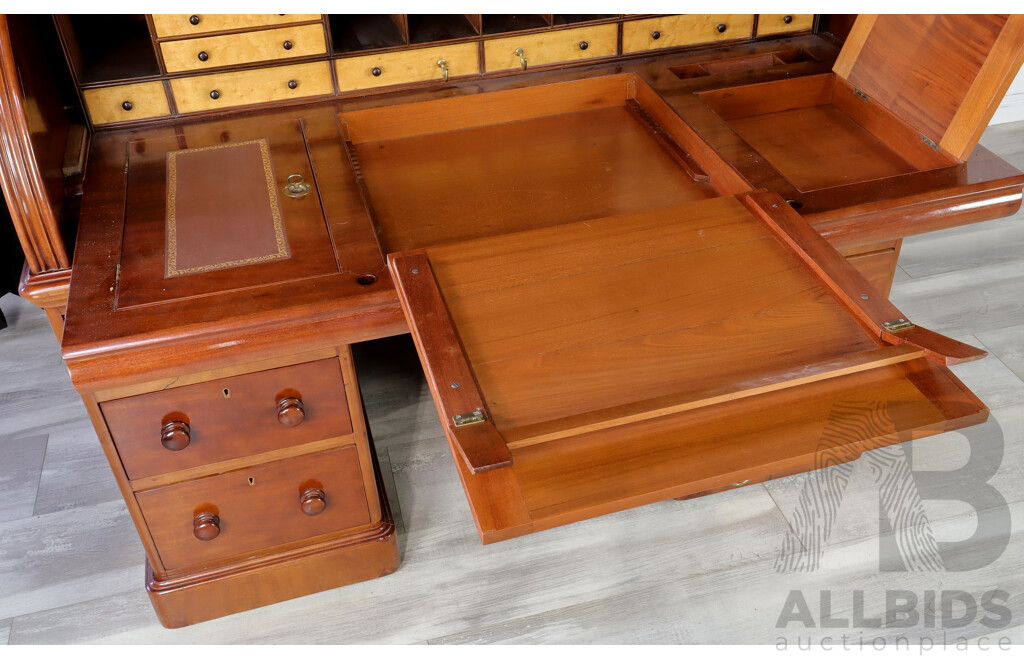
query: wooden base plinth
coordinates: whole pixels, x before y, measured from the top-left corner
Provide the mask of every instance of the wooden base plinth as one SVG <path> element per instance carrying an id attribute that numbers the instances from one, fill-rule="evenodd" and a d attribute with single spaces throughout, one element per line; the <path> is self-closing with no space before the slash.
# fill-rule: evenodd
<path id="1" fill-rule="evenodd" d="M 178 628 L 302 596 L 388 575 L 397 570 L 400 560 L 394 523 L 386 499 L 381 499 L 384 521 L 378 527 L 328 542 L 322 543 L 304 551 L 230 567 L 159 580 L 154 576 L 150 562 L 146 561 L 146 588 L 161 624 L 168 628 Z"/>

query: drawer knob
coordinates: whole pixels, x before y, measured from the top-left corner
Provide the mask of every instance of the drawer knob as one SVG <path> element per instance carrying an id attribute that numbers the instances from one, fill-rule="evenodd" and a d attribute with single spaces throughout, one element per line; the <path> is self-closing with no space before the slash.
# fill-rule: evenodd
<path id="1" fill-rule="evenodd" d="M 719 33 L 723 33 L 725 32 L 727 28 L 726 24 L 718 24 L 716 29 Z"/>
<path id="2" fill-rule="evenodd" d="M 783 18 L 783 22 L 786 24 L 790 24 L 794 18 L 790 15 L 785 15 Z"/>
<path id="3" fill-rule="evenodd" d="M 382 73 L 382 71 L 380 67 L 375 67 L 371 69 L 371 74 L 375 77 L 379 77 Z"/>
<path id="4" fill-rule="evenodd" d="M 220 92 L 217 90 L 212 90 L 209 95 L 210 95 L 210 98 L 216 100 L 220 98 Z"/>
<path id="5" fill-rule="evenodd" d="M 131 111 L 133 108 L 133 104 L 129 101 L 124 101 L 121 105 L 122 109 L 125 111 Z"/>
<path id="6" fill-rule="evenodd" d="M 293 46 L 293 43 L 289 40 L 285 40 L 282 45 L 285 51 L 286 50 L 291 50 Z"/>
<path id="7" fill-rule="evenodd" d="M 309 488 L 300 495 L 300 507 L 303 513 L 309 516 L 314 516 L 323 512 L 326 507 L 326 497 L 323 490 L 316 488 Z"/>
<path id="8" fill-rule="evenodd" d="M 298 85 L 297 81 L 293 79 L 294 80 L 289 80 L 287 84 L 288 88 L 293 90 L 297 88 L 299 86 Z"/>
<path id="9" fill-rule="evenodd" d="M 653 40 L 657 40 L 660 39 L 661 35 L 660 31 L 654 30 L 656 31 L 652 31 L 651 36 Z"/>
<path id="10" fill-rule="evenodd" d="M 446 84 L 448 82 L 449 74 L 449 68 L 446 59 L 442 59 L 437 60 L 437 65 L 441 70 L 443 80 Z"/>
<path id="11" fill-rule="evenodd" d="M 200 17 L 197 15 L 191 15 L 189 19 L 190 24 L 194 26 L 199 24 L 200 22 Z"/>
<path id="12" fill-rule="evenodd" d="M 302 423 L 305 415 L 303 402 L 299 398 L 293 397 L 285 397 L 280 400 L 277 405 L 277 416 L 280 423 L 285 426 L 294 427 Z"/>
<path id="13" fill-rule="evenodd" d="M 217 515 L 210 513 L 201 513 L 194 518 L 193 529 L 195 537 L 202 541 L 209 541 L 215 539 L 220 533 L 220 520 Z"/>
<path id="14" fill-rule="evenodd" d="M 579 48 L 582 50 L 586 50 L 589 46 L 588 42 L 586 41 L 580 41 L 579 44 Z"/>
<path id="15" fill-rule="evenodd" d="M 190 443 L 190 427 L 186 422 L 180 421 L 169 421 L 162 427 L 161 436 L 161 442 L 163 447 L 171 451 L 179 451 L 185 449 Z"/>
<path id="16" fill-rule="evenodd" d="M 197 56 L 200 61 L 204 62 L 208 61 L 209 57 L 209 54 L 205 51 L 200 51 Z"/>

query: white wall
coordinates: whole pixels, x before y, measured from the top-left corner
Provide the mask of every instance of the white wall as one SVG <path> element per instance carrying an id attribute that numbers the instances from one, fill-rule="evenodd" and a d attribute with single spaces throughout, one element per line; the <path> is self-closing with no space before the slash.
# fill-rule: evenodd
<path id="1" fill-rule="evenodd" d="M 1024 120 L 1024 68 L 1022 68 L 1008 90 L 1007 93 L 993 117 L 990 123 L 990 125 Z"/>

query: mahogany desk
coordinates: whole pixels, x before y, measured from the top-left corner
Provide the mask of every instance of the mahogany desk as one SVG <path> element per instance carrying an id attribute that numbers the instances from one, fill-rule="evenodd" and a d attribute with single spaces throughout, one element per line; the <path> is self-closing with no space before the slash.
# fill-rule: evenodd
<path id="1" fill-rule="evenodd" d="M 164 625 L 180 626 L 397 570 L 394 530 L 365 425 L 349 345 L 412 331 L 483 542 L 491 542 L 662 499 L 696 496 L 855 458 L 868 448 L 981 422 L 988 410 L 946 367 L 985 354 L 916 326 L 886 300 L 903 236 L 1016 212 L 1024 176 L 975 143 L 1024 56 L 1021 17 L 860 17 L 755 16 L 322 17 L 320 15 L 122 17 L 126 52 L 152 54 L 136 59 L 106 58 L 89 18 L 11 19 L 1 26 L 3 183 L 27 258 L 22 294 L 48 309 L 76 388 L 81 392 L 148 554 L 147 588 Z M 852 430 L 833 446 L 821 446 L 821 428 L 838 413 Z M 80 107 L 83 131 L 62 109 Z"/>

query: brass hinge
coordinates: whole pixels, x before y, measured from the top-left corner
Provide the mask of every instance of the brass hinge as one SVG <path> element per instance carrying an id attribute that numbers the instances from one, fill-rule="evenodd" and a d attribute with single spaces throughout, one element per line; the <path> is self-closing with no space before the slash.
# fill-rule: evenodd
<path id="1" fill-rule="evenodd" d="M 479 410 L 468 413 L 458 414 L 453 416 L 453 421 L 456 428 L 462 427 L 485 422 L 486 418 L 483 412 Z"/>
<path id="2" fill-rule="evenodd" d="M 921 137 L 921 141 L 932 149 L 937 152 L 939 151 L 939 145 L 934 141 L 923 135 Z"/>
<path id="3" fill-rule="evenodd" d="M 899 332 L 913 328 L 914 324 L 904 318 L 900 318 L 892 321 L 886 321 L 882 323 L 883 329 L 891 333 Z"/>
<path id="4" fill-rule="evenodd" d="M 855 95 L 863 100 L 863 101 L 867 102 L 871 101 L 869 95 L 860 90 L 855 88 L 854 91 Z"/>

